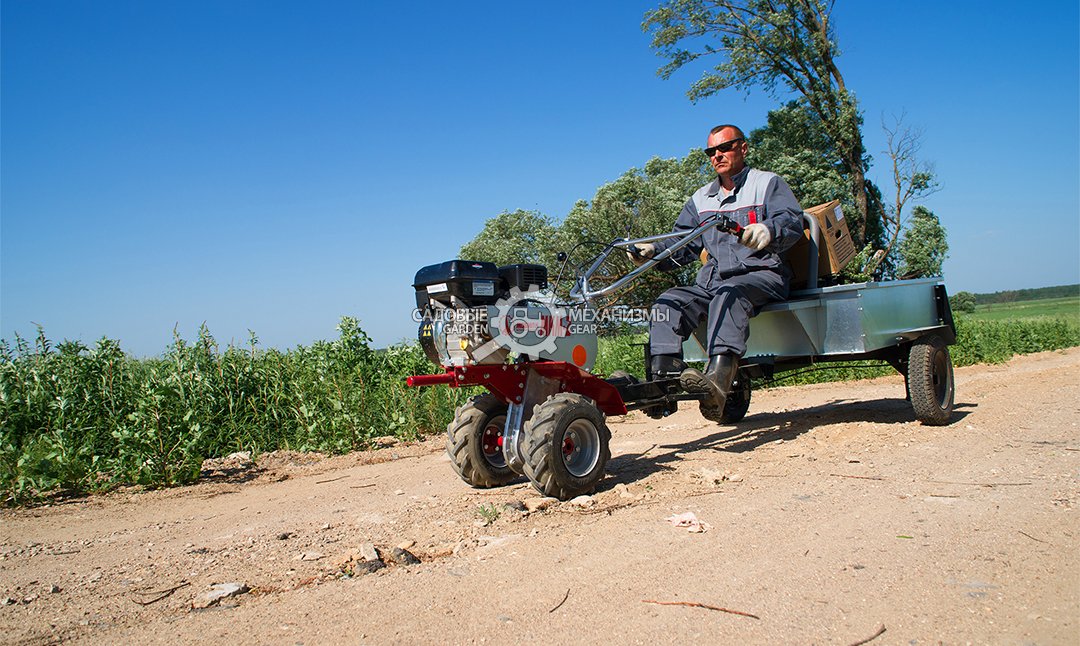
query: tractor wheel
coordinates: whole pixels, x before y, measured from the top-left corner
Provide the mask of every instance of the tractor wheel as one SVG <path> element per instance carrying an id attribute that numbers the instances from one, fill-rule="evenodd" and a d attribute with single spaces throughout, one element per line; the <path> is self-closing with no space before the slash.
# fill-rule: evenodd
<path id="1" fill-rule="evenodd" d="M 562 393 L 550 396 L 544 403 L 537 405 L 530 420 L 524 426 L 524 470 L 535 488 L 545 495 L 565 500 L 593 490 L 604 474 L 604 468 L 610 457 L 610 432 L 606 425 L 603 413 L 586 397 L 573 393 Z"/>
<path id="2" fill-rule="evenodd" d="M 727 398 L 723 411 L 720 422 L 724 424 L 732 424 L 738 422 L 744 418 L 749 408 L 751 397 L 751 381 L 748 375 L 741 373 L 737 373 L 732 385 L 732 389 Z"/>
<path id="3" fill-rule="evenodd" d="M 938 335 L 930 335 L 916 341 L 910 348 L 908 363 L 908 394 L 917 419 L 925 425 L 944 425 L 949 422 L 953 409 L 955 392 L 953 369 L 948 347 Z"/>
<path id="4" fill-rule="evenodd" d="M 504 485 L 513 480 L 516 475 L 507 465 L 502 448 L 502 442 L 506 417 L 507 405 L 494 395 L 489 393 L 476 396 L 458 408 L 452 421 L 447 428 L 447 453 L 455 470 L 464 481 L 473 487 L 486 488 Z"/>

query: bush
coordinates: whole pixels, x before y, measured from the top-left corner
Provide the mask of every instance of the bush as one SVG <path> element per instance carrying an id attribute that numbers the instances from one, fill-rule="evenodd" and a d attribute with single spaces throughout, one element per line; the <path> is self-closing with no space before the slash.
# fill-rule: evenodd
<path id="1" fill-rule="evenodd" d="M 394 435 L 409 439 L 442 430 L 469 393 L 455 388 L 406 388 L 405 376 L 432 371 L 419 347 L 401 344 L 376 352 L 355 319 L 342 318 L 338 339 L 284 352 L 258 349 L 254 334 L 247 348 L 228 347 L 222 351 L 205 326 L 191 345 L 177 336 L 162 357 L 139 361 L 124 354 L 114 340 L 102 339 L 93 350 L 72 341 L 53 346 L 41 330 L 34 346 L 17 337 L 14 349 L 0 341 L 0 488 L 9 501 L 30 500 L 48 491 L 87 492 L 121 484 L 165 486 L 194 481 L 204 459 L 244 450 L 256 453 L 278 449 L 340 453 L 365 447 L 377 436 Z"/>
<path id="2" fill-rule="evenodd" d="M 370 348 L 370 339 L 353 318 L 342 318 L 338 338 L 287 351 L 260 350 L 253 334 L 246 348 L 228 347 L 222 350 L 204 326 L 192 344 L 178 337 L 161 357 L 139 361 L 126 355 L 115 340 L 101 339 L 92 350 L 77 342 L 52 343 L 40 329 L 34 345 L 16 336 L 15 348 L 0 340 L 0 491 L 8 502 L 30 502 L 49 492 L 81 493 L 129 483 L 160 488 L 196 480 L 203 460 L 239 451 L 257 453 L 279 449 L 339 453 L 367 447 L 375 437 L 389 434 L 409 439 L 442 431 L 473 389 L 405 387 L 405 376 L 435 371 L 418 346 L 404 343 L 381 351 Z M 1014 355 L 1080 345 L 1080 324 L 1067 320 L 984 321 L 957 316 L 958 343 L 951 348 L 954 365 L 1004 362 Z M 619 369 L 644 375 L 643 347 L 648 335 L 631 333 L 602 339 L 594 373 L 604 377 Z M 785 383 L 804 383 L 862 378 L 894 372 L 890 366 L 822 363 L 816 371 L 790 376 Z"/>

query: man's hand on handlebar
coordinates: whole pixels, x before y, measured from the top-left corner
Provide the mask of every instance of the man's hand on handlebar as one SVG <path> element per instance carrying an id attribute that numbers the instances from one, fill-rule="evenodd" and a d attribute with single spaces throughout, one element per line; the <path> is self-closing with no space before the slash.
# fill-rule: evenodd
<path id="1" fill-rule="evenodd" d="M 627 249 L 627 257 L 637 266 L 641 266 L 655 255 L 656 251 L 655 245 L 651 243 L 637 243 Z"/>
<path id="2" fill-rule="evenodd" d="M 772 240 L 772 235 L 768 228 L 762 223 L 752 223 L 743 228 L 739 239 L 742 244 L 755 251 L 760 251 L 770 244 Z"/>

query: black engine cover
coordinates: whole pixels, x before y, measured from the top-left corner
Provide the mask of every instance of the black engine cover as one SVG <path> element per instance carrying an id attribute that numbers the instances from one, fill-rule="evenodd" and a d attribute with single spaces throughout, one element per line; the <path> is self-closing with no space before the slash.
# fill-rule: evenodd
<path id="1" fill-rule="evenodd" d="M 422 310 L 428 303 L 429 298 L 447 306 L 451 306 L 451 296 L 455 296 L 463 304 L 470 306 L 494 304 L 502 294 L 502 281 L 499 270 L 494 263 L 457 259 L 421 268 L 416 274 L 413 285 L 416 292 L 417 308 Z"/>

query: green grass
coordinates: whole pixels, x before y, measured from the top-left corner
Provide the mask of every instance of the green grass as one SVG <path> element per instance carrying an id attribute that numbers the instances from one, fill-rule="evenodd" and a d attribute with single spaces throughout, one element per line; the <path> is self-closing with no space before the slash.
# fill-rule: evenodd
<path id="1" fill-rule="evenodd" d="M 975 312 L 965 316 L 975 320 L 996 321 L 1049 318 L 1058 318 L 1080 324 L 1080 297 L 1065 297 L 1057 298 L 978 305 Z"/>
<path id="2" fill-rule="evenodd" d="M 191 482 L 198 477 L 202 460 L 240 451 L 263 452 L 279 449 L 341 453 L 369 446 L 374 437 L 393 434 L 406 439 L 442 431 L 471 389 L 407 388 L 406 376 L 433 371 L 433 367 L 416 344 L 400 345 L 376 352 L 354 318 L 342 318 L 337 339 L 283 351 L 258 349 L 254 335 L 248 346 L 220 348 L 205 327 L 193 343 L 178 337 L 161 357 L 141 360 L 128 356 L 114 340 L 103 339 L 90 349 L 77 342 L 52 343 L 41 330 L 34 344 L 16 337 L 14 348 L 0 341 L 0 493 L 10 502 L 33 500 L 50 491 L 78 493 L 131 483 L 157 487 Z"/>
<path id="3" fill-rule="evenodd" d="M 263 452 L 278 449 L 339 453 L 367 447 L 376 436 L 391 435 L 408 438 L 443 432 L 455 410 L 475 389 L 405 387 L 407 375 L 438 372 L 415 344 L 401 344 L 377 352 L 355 319 L 343 318 L 339 338 L 289 350 L 261 349 L 253 335 L 247 347 L 220 347 L 205 328 L 191 343 L 178 337 L 160 357 L 137 360 L 121 350 L 118 342 L 104 338 L 91 349 L 77 342 L 52 343 L 41 330 L 35 342 L 17 338 L 13 346 L 0 340 L 0 499 L 12 503 L 32 502 L 56 493 L 80 493 L 135 483 L 157 488 L 196 480 L 203 460 L 239 451 Z M 1014 304 L 994 308 L 1005 320 L 957 314 L 958 343 L 950 348 L 954 365 L 1004 362 L 1014 355 L 1080 346 L 1080 320 L 1076 297 Z M 603 377 L 620 369 L 642 377 L 644 333 L 602 338 L 594 373 Z M 892 373 L 890 367 L 863 368 L 850 364 L 835 364 L 834 369 L 799 375 L 784 384 L 847 380 Z"/>

